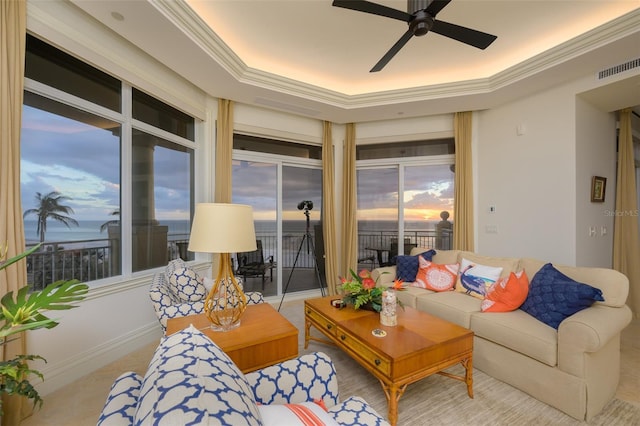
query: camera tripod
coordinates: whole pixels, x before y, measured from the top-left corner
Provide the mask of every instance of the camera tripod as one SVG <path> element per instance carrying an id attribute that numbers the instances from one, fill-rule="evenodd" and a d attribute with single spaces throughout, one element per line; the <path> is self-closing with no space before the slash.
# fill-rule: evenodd
<path id="1" fill-rule="evenodd" d="M 312 252 L 316 276 L 320 287 L 322 297 L 326 296 L 324 286 L 320 274 L 316 258 L 315 247 L 313 243 L 313 239 L 310 233 L 310 217 L 309 208 L 306 202 L 301 202 L 298 207 L 300 210 L 300 206 L 304 206 L 304 213 L 306 217 L 306 232 L 302 239 L 299 247 L 282 296 L 278 309 L 279 312 L 285 297 L 293 274 L 303 247 L 306 240 L 307 246 L 307 253 Z M 313 204 L 309 202 L 312 209 Z"/>

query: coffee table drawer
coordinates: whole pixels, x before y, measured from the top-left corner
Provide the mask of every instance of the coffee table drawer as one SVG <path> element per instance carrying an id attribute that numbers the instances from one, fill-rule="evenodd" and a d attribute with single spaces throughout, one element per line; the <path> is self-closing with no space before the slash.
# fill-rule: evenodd
<path id="1" fill-rule="evenodd" d="M 318 328 L 334 337 L 336 336 L 336 330 L 337 328 L 335 324 L 319 313 L 314 310 L 310 308 L 306 308 L 306 313 L 307 317 L 313 321 L 318 327 Z"/>
<path id="2" fill-rule="evenodd" d="M 348 349 L 367 362 L 372 368 L 381 372 L 386 375 L 389 375 L 391 370 L 391 364 L 389 360 L 373 351 L 359 340 L 341 329 L 338 332 L 339 341 Z"/>

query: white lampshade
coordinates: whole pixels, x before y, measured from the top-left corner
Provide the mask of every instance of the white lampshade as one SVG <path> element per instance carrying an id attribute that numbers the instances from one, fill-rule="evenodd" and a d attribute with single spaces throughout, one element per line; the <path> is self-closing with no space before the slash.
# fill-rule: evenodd
<path id="1" fill-rule="evenodd" d="M 257 249 L 252 206 L 247 205 L 220 203 L 198 203 L 196 207 L 189 241 L 188 250 L 194 252 L 217 253 L 233 253 L 253 251 Z"/>

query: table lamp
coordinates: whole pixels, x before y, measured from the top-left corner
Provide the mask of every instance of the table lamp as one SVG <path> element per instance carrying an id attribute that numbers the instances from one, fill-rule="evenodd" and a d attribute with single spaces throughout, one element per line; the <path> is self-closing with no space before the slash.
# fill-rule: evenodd
<path id="1" fill-rule="evenodd" d="M 189 241 L 188 250 L 193 252 L 220 253 L 219 266 L 213 286 L 205 299 L 204 312 L 212 324 L 211 329 L 218 331 L 227 331 L 240 326 L 240 319 L 247 305 L 246 296 L 234 275 L 230 255 L 232 253 L 252 251 L 257 248 L 252 206 L 247 205 L 219 203 L 198 203 L 196 207 Z"/>

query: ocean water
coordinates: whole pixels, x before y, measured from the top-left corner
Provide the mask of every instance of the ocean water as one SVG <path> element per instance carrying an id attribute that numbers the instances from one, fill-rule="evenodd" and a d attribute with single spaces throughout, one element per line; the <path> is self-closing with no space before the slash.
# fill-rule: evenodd
<path id="1" fill-rule="evenodd" d="M 47 230 L 45 236 L 45 242 L 63 242 L 76 241 L 103 240 L 108 238 L 107 231 L 100 233 L 100 227 L 105 221 L 85 220 L 78 220 L 79 226 L 72 226 L 68 228 L 62 223 L 50 220 L 47 224 Z M 188 239 L 190 231 L 190 222 L 183 220 L 166 220 L 159 223 L 168 227 L 169 240 Z M 394 233 L 397 229 L 397 221 L 359 221 L 359 233 L 375 232 Z M 275 221 L 255 221 L 256 236 L 275 236 L 277 230 Z M 285 234 L 304 234 L 306 229 L 306 221 L 302 220 L 284 221 L 283 228 Z M 39 242 L 39 237 L 37 233 L 37 222 L 32 220 L 25 220 L 25 237 L 28 245 Z M 422 222 L 410 222 L 405 225 L 405 231 L 422 231 L 435 229 L 436 222 L 424 221 Z M 316 221 L 310 221 L 310 230 L 313 234 L 315 225 L 320 223 Z"/>

